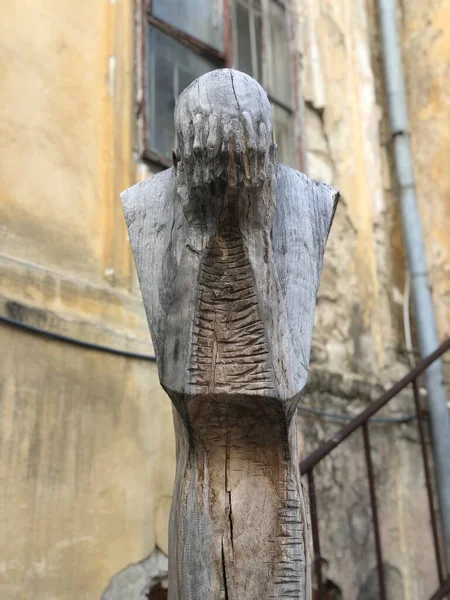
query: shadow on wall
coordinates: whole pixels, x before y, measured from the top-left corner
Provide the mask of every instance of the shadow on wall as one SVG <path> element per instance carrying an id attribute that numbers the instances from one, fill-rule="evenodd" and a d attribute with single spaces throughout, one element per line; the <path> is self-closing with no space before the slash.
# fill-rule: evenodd
<path id="1" fill-rule="evenodd" d="M 404 600 L 404 589 L 402 576 L 399 570 L 387 563 L 383 564 L 386 589 L 391 597 L 396 600 Z M 380 596 L 379 592 L 377 567 L 374 567 L 370 572 L 364 582 L 361 586 L 356 600 L 379 600 Z M 323 585 L 324 589 L 323 600 L 345 600 L 340 588 L 330 579 L 326 578 Z M 318 600 L 318 596 L 317 585 L 313 579 L 313 591 L 312 600 Z M 323 565 L 326 570 L 329 562 L 323 559 Z M 160 598 L 166 598 L 164 595 Z"/>
<path id="2" fill-rule="evenodd" d="M 322 566 L 323 586 L 323 600 L 343 600 L 342 590 L 330 579 L 327 576 L 327 571 L 329 567 L 329 561 L 322 557 L 321 562 Z M 313 566 L 313 570 L 312 579 L 313 585 L 312 600 L 319 600 L 319 596 L 317 588 L 317 583 L 314 565 Z"/>
<path id="3" fill-rule="evenodd" d="M 323 600 L 343 600 L 342 592 L 339 587 L 335 585 L 333 581 L 327 579 L 324 583 L 324 589 Z M 312 600 L 319 600 L 318 590 L 313 590 Z"/>
<path id="4" fill-rule="evenodd" d="M 112 577 L 106 589 L 100 600 L 167 600 L 167 584 L 168 562 L 167 556 L 162 553 L 157 547 L 149 557 L 137 563 L 131 564 L 123 569 Z"/>
<path id="5" fill-rule="evenodd" d="M 404 589 L 402 576 L 400 571 L 387 563 L 383 563 L 383 566 L 386 589 L 390 597 L 395 598 L 395 600 L 404 600 Z M 357 600 L 380 600 L 377 569 L 375 566 L 371 571 L 360 589 Z"/>

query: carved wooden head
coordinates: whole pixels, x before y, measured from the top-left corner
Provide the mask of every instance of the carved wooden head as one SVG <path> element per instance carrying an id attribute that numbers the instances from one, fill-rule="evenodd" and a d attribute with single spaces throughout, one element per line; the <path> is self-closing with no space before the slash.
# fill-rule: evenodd
<path id="1" fill-rule="evenodd" d="M 272 174 L 273 168 L 268 168 L 269 163 L 273 166 L 275 162 L 275 149 L 272 143 L 272 123 L 270 103 L 264 90 L 253 78 L 239 71 L 228 69 L 220 69 L 208 73 L 193 82 L 179 97 L 175 111 L 175 126 L 178 146 L 173 155 L 176 169 L 183 168 L 190 188 L 203 187 L 211 182 L 226 182 L 228 188 L 242 185 L 249 187 L 261 186 Z"/>

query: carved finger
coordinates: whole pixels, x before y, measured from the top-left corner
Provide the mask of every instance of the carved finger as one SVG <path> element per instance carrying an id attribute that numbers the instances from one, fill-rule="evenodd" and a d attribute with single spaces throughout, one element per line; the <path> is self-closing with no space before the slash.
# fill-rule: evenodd
<path id="1" fill-rule="evenodd" d="M 221 161 L 227 171 L 229 170 L 229 166 L 230 161 L 235 161 L 233 158 L 235 151 L 233 130 L 231 125 L 231 121 L 226 121 L 223 125 L 223 134 L 221 148 Z"/>
<path id="2" fill-rule="evenodd" d="M 266 173 L 266 164 L 268 151 L 268 147 L 267 140 L 268 134 L 266 126 L 263 122 L 261 122 L 258 129 L 257 152 L 257 179 L 260 181 L 265 179 Z"/>
<path id="3" fill-rule="evenodd" d="M 222 138 L 221 125 L 219 117 L 216 113 L 209 116 L 209 133 L 207 141 L 207 154 L 210 161 L 214 160 L 219 150 L 221 143 Z"/>
<path id="4" fill-rule="evenodd" d="M 206 149 L 207 130 L 206 132 L 207 121 L 202 113 L 199 113 L 194 116 L 193 122 L 194 134 L 193 150 L 194 158 L 194 169 L 197 185 L 208 181 L 208 172 L 209 172 Z"/>
<path id="5" fill-rule="evenodd" d="M 255 131 L 254 131 L 252 118 L 248 112 L 244 111 L 242 114 L 242 122 L 244 130 L 243 141 L 244 146 L 243 155 L 245 174 L 247 179 L 251 180 L 255 177 L 256 165 L 256 142 Z"/>
<path id="6" fill-rule="evenodd" d="M 224 133 L 222 146 L 221 150 L 223 163 L 227 166 L 227 176 L 229 187 L 235 187 L 237 183 L 237 170 L 236 143 L 235 130 L 232 123 L 237 119 L 234 119 L 226 123 L 224 127 Z"/>
<path id="7" fill-rule="evenodd" d="M 190 161 L 192 156 L 192 151 L 194 140 L 194 130 L 193 123 L 190 119 L 182 128 L 183 153 L 185 157 Z"/>
<path id="8" fill-rule="evenodd" d="M 194 155 L 198 160 L 201 156 L 201 154 L 204 147 L 204 116 L 201 114 L 197 114 L 194 116 L 193 123 L 194 136 L 193 147 L 193 151 Z"/>
<path id="9" fill-rule="evenodd" d="M 217 170 L 217 168 L 221 161 L 217 159 L 222 140 L 222 131 L 221 122 L 217 114 L 213 114 L 209 116 L 208 125 L 208 136 L 206 144 L 207 168 L 206 176 L 208 181 L 214 177 Z"/>
<path id="10" fill-rule="evenodd" d="M 223 135 L 219 138 L 220 148 L 220 153 L 219 158 L 216 162 L 216 170 L 217 176 L 221 176 L 223 172 L 227 170 L 228 166 L 228 158 L 229 154 L 228 145 L 228 141 L 225 136 L 226 136 L 225 131 L 225 127 L 223 127 Z"/>
<path id="11" fill-rule="evenodd" d="M 234 138 L 235 142 L 235 146 L 237 154 L 240 154 L 242 151 L 242 147 L 243 129 L 241 124 L 238 118 L 231 119 L 231 134 Z"/>
<path id="12" fill-rule="evenodd" d="M 232 121 L 233 132 L 234 138 L 235 143 L 234 144 L 236 153 L 237 175 L 239 181 L 245 180 L 245 172 L 248 171 L 248 164 L 245 166 L 246 157 L 245 136 L 243 125 L 240 120 L 240 118 L 237 118 Z"/>
<path id="13" fill-rule="evenodd" d="M 229 140 L 228 147 L 228 182 L 230 187 L 236 187 L 238 182 L 238 154 L 236 148 L 236 138 L 232 135 Z"/>
<path id="14" fill-rule="evenodd" d="M 243 127 L 239 119 L 235 117 L 231 123 L 233 139 L 234 139 L 234 144 L 236 172 L 236 181 L 242 180 L 243 174 L 245 167 L 243 167 L 244 161 L 245 146 L 244 141 L 244 132 Z"/>

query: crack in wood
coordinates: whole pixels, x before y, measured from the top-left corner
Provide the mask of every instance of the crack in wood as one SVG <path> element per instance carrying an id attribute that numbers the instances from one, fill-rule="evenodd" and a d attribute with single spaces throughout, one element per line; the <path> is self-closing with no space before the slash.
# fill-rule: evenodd
<path id="1" fill-rule="evenodd" d="M 224 594 L 223 599 L 225 600 L 229 600 L 228 588 L 227 575 L 226 564 L 224 546 L 224 541 L 222 536 L 221 554 L 222 566 L 223 588 Z"/>

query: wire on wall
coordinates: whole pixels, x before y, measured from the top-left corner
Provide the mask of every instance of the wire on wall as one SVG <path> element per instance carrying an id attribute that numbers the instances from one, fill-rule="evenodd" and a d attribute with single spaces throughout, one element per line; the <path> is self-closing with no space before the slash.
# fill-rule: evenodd
<path id="1" fill-rule="evenodd" d="M 41 335 L 51 339 L 85 348 L 94 351 L 105 352 L 114 355 L 133 359 L 156 362 L 156 357 L 153 355 L 138 353 L 103 345 L 96 344 L 65 335 L 57 333 L 4 316 L 0 314 L 0 322 L 4 323 L 8 325 L 20 328 L 34 334 Z M 322 418 L 343 422 L 348 422 L 352 420 L 355 415 L 339 414 L 312 408 L 299 403 L 297 411 Z M 372 417 L 371 423 L 390 424 L 397 424 L 408 423 L 416 418 L 415 413 L 405 414 L 394 417 Z"/>

